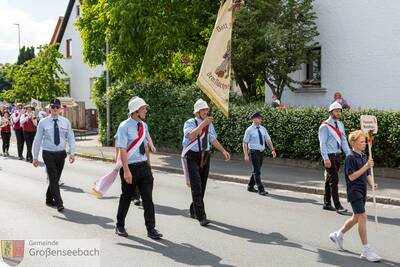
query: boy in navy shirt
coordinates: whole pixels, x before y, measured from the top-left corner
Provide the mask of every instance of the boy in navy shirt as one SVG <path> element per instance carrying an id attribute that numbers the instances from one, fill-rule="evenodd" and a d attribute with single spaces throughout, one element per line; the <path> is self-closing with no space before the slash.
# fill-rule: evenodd
<path id="1" fill-rule="evenodd" d="M 365 204 L 367 196 L 367 184 L 372 185 L 372 178 L 370 175 L 369 170 L 373 167 L 374 163 L 372 159 L 368 160 L 367 156 L 363 153 L 366 147 L 366 137 L 360 129 L 351 133 L 350 134 L 348 139 L 352 147 L 352 152 L 345 158 L 345 176 L 347 187 L 347 196 L 348 200 L 351 204 L 353 211 L 352 217 L 345 222 L 341 229 L 329 235 L 330 239 L 337 245 L 340 250 L 343 250 L 343 235 L 356 224 L 358 224 L 358 229 L 362 245 L 362 252 L 360 257 L 372 262 L 380 261 L 381 259 L 371 248 L 368 243 L 366 226 L 367 220 L 367 216 L 365 212 Z"/>

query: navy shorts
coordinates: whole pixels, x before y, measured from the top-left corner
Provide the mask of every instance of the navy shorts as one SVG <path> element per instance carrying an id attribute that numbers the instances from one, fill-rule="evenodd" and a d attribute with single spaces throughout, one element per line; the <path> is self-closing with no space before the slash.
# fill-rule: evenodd
<path id="1" fill-rule="evenodd" d="M 350 203 L 354 214 L 360 214 L 365 213 L 365 204 L 366 202 L 364 198 L 360 198 L 360 199 L 355 200 L 351 202 Z"/>

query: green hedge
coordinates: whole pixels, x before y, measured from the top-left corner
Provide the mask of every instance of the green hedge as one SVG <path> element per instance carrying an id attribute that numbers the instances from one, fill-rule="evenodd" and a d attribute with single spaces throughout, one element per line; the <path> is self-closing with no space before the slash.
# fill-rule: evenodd
<path id="1" fill-rule="evenodd" d="M 214 123 L 221 142 L 231 153 L 240 153 L 242 140 L 244 132 L 250 123 L 248 115 L 260 109 L 264 116 L 264 124 L 268 129 L 280 157 L 317 161 L 321 159 L 319 151 L 318 129 L 322 121 L 328 117 L 327 109 L 317 108 L 300 108 L 288 107 L 283 109 L 266 106 L 262 103 L 246 103 L 242 101 L 233 100 L 230 105 L 229 118 L 225 118 L 217 109 L 213 109 Z M 183 123 L 192 116 L 193 105 L 197 98 L 205 97 L 195 85 L 178 85 L 162 82 L 127 82 L 113 86 L 110 95 L 112 126 L 112 135 L 116 131 L 120 122 L 126 118 L 128 100 L 133 96 L 137 95 L 145 99 L 150 106 L 147 120 L 152 138 L 158 146 L 174 148 L 181 148 Z M 374 159 L 379 166 L 400 167 L 400 112 L 369 110 L 354 110 L 350 112 L 343 112 L 343 121 L 348 133 L 360 128 L 359 117 L 364 114 L 376 115 L 379 123 L 379 130 L 374 143 Z M 105 98 L 103 82 L 99 81 L 95 86 L 94 99 L 99 111 L 100 138 L 103 143 L 105 139 Z"/>

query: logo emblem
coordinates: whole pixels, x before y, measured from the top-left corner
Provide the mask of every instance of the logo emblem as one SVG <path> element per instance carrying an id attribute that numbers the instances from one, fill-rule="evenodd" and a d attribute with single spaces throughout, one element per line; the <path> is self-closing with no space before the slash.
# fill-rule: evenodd
<path id="1" fill-rule="evenodd" d="M 17 266 L 23 259 L 24 255 L 24 251 L 25 241 L 23 240 L 1 240 L 1 248 L 2 258 L 4 262 L 11 266 Z"/>

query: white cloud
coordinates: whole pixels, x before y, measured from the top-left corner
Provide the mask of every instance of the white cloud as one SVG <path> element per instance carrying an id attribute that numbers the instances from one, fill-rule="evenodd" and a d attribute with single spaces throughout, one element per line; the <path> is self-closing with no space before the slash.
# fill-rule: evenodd
<path id="1" fill-rule="evenodd" d="M 8 62 L 12 63 L 16 61 L 18 54 L 18 27 L 12 23 L 16 23 L 20 24 L 21 36 L 21 46 L 32 46 L 36 47 L 42 44 L 49 43 L 56 24 L 56 20 L 39 20 L 30 14 L 26 12 L 10 7 L 9 0 L 0 0 L 0 63 Z"/>

